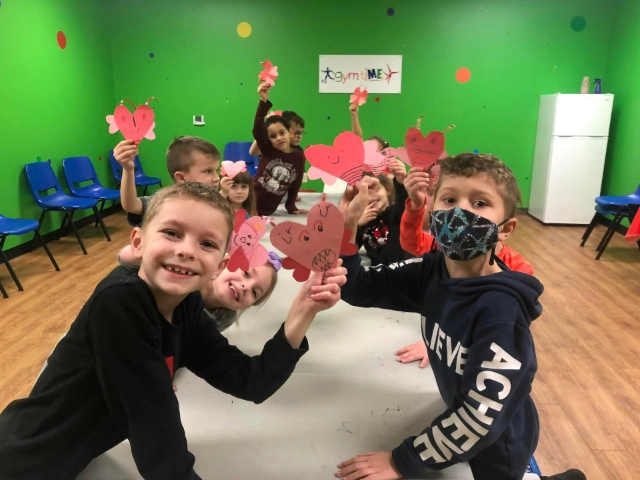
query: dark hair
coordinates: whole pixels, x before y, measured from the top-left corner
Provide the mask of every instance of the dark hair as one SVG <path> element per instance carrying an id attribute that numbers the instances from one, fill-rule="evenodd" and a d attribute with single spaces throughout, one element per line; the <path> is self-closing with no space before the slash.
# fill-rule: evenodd
<path id="1" fill-rule="evenodd" d="M 493 181 L 504 203 L 505 213 L 509 219 L 515 216 L 517 205 L 521 200 L 521 193 L 518 187 L 516 178 L 511 169 L 496 157 L 489 154 L 462 153 L 454 157 L 448 157 L 440 161 L 440 177 L 436 189 L 436 195 L 444 178 L 449 176 L 472 177 L 484 173 Z"/>
<path id="2" fill-rule="evenodd" d="M 375 140 L 379 143 L 380 149 L 380 150 L 384 150 L 385 148 L 389 148 L 389 144 L 383 138 L 379 136 L 373 136 L 369 138 L 371 139 L 369 140 Z"/>
<path id="3" fill-rule="evenodd" d="M 234 219 L 233 210 L 227 200 L 218 193 L 214 187 L 198 182 L 180 182 L 161 189 L 152 196 L 145 211 L 141 225 L 143 229 L 150 223 L 160 210 L 165 202 L 171 199 L 178 198 L 190 199 L 202 202 L 221 212 L 225 219 L 228 229 L 226 237 L 225 252 L 228 247 L 233 227 Z"/>
<path id="4" fill-rule="evenodd" d="M 187 136 L 181 136 L 176 138 L 169 146 L 166 155 L 167 168 L 172 178 L 174 178 L 176 172 L 188 172 L 195 163 L 192 153 L 196 151 L 205 155 L 209 155 L 218 160 L 220 159 L 220 152 L 213 144 L 199 137 Z"/>
<path id="5" fill-rule="evenodd" d="M 305 123 L 304 119 L 295 112 L 293 111 L 285 111 L 282 113 L 282 117 L 289 122 L 289 124 L 295 123 L 299 125 L 304 128 L 305 127 Z"/>
<path id="6" fill-rule="evenodd" d="M 234 184 L 239 184 L 248 185 L 249 189 L 249 193 L 246 200 L 242 203 L 242 207 L 249 213 L 249 216 L 256 216 L 257 214 L 256 198 L 254 189 L 253 184 L 253 179 L 249 172 L 240 172 L 234 176 L 233 181 Z"/>
<path id="7" fill-rule="evenodd" d="M 281 123 L 287 131 L 290 129 L 290 125 L 287 119 L 282 116 L 274 115 L 273 115 L 265 119 L 265 127 L 267 128 L 272 125 L 274 124 Z"/>

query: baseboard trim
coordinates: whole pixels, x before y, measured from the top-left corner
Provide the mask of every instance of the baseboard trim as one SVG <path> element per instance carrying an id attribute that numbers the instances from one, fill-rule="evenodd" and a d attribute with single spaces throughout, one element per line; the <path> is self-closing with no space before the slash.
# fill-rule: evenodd
<path id="1" fill-rule="evenodd" d="M 546 226 L 567 227 L 575 227 L 586 228 L 590 224 L 567 224 L 545 223 L 533 216 L 529 215 L 529 217 L 535 220 L 539 223 Z M 612 220 L 607 217 L 596 212 L 597 220 L 597 224 L 602 224 L 608 228 L 612 224 Z M 616 233 L 622 234 L 624 236 L 628 232 L 628 227 L 618 224 L 615 229 Z M 528 214 L 528 209 L 517 209 L 525 214 Z"/>
<path id="2" fill-rule="evenodd" d="M 11 260 L 34 250 L 42 247 L 40 243 L 37 239 L 33 239 L 4 251 L 5 254 L 9 260 Z M 81 228 L 93 224 L 97 221 L 96 215 L 92 213 L 92 214 L 74 222 L 77 228 Z M 121 203 L 117 203 L 104 209 L 101 213 L 102 217 L 105 218 L 115 213 L 122 211 Z M 41 235 L 47 244 L 57 239 L 61 233 L 60 229 L 58 229 Z M 73 235 L 72 230 L 71 232 L 67 231 L 67 235 Z"/>

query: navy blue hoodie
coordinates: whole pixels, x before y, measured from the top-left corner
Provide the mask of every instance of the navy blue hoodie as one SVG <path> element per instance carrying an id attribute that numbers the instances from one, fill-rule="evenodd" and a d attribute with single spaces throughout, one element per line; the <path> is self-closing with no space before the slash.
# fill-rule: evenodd
<path id="1" fill-rule="evenodd" d="M 449 278 L 443 253 L 436 250 L 420 258 L 364 270 L 357 255 L 342 258 L 348 271 L 347 282 L 342 289 L 342 299 L 351 305 L 420 313 L 422 317 L 422 334 L 428 349 L 429 359 L 441 394 L 448 408 L 416 437 L 409 437 L 392 452 L 394 463 L 404 477 L 410 477 L 423 469 L 438 470 L 473 459 L 500 466 L 514 476 L 523 474 L 537 444 L 539 428 L 537 413 L 530 393 L 537 365 L 530 323 L 543 312 L 538 299 L 543 290 L 542 284 L 533 276 L 508 270 L 502 263 L 503 271 L 492 275 L 472 278 Z"/>

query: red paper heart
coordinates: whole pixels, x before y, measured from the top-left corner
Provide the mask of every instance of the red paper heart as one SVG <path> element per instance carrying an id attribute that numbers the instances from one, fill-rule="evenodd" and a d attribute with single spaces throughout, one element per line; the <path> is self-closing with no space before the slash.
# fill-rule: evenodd
<path id="1" fill-rule="evenodd" d="M 150 107 L 146 105 L 139 105 L 133 115 L 125 105 L 121 104 L 116 107 L 114 114 L 114 119 L 118 128 L 126 139 L 139 143 L 150 130 L 154 122 L 154 110 Z"/>
<path id="2" fill-rule="evenodd" d="M 336 206 L 328 202 L 320 202 L 312 207 L 309 213 L 306 225 L 290 221 L 280 223 L 273 228 L 269 237 L 274 247 L 289 257 L 282 262 L 283 268 L 294 270 L 293 278 L 300 282 L 307 280 L 311 271 L 322 273 L 337 266 L 343 244 L 344 232 L 344 218 Z"/>
<path id="3" fill-rule="evenodd" d="M 432 131 L 425 138 L 419 129 L 412 127 L 407 132 L 405 138 L 405 143 L 410 161 L 413 167 L 420 167 L 427 169 L 436 162 L 444 150 L 445 146 L 445 138 L 443 133 L 439 131 Z"/>
<path id="4" fill-rule="evenodd" d="M 329 174 L 333 176 L 344 180 L 351 185 L 355 185 L 362 177 L 362 171 L 364 163 L 364 150 L 363 141 L 358 136 L 351 132 L 343 132 L 334 139 L 333 146 L 321 145 L 316 145 L 308 147 L 305 151 L 305 155 L 313 167 Z"/>

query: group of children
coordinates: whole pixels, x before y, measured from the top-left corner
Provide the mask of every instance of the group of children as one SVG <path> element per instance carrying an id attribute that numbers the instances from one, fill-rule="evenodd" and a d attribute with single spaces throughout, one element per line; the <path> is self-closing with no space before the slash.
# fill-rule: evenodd
<path id="1" fill-rule="evenodd" d="M 429 172 L 396 164 L 390 165 L 390 176 L 365 174 L 357 187 L 346 191 L 340 206 L 353 243 L 365 246 L 373 267 L 362 268 L 359 254 L 343 257 L 336 268 L 311 276 L 294 297 L 287 318 L 260 355 L 251 358 L 229 344 L 220 332 L 234 322 L 239 311 L 267 300 L 275 286 L 281 260 L 271 251 L 267 264 L 232 273 L 225 268 L 235 212 L 243 207 L 250 214 L 271 215 L 286 194 L 285 207 L 290 214 L 306 214 L 295 204 L 304 169 L 304 153 L 299 145 L 305 122 L 298 116 L 269 116 L 268 88 L 262 84 L 253 132 L 261 159 L 256 177 L 218 178 L 219 150 L 209 142 L 195 137 L 178 137 L 167 149 L 167 167 L 175 183 L 150 197 L 136 197 L 133 162 L 138 146 L 124 140 L 114 150 L 114 158 L 123 165 L 122 204 L 133 227 L 130 244 L 119 252 L 119 265 L 99 284 L 49 358 L 28 398 L 13 401 L 0 415 L 0 480 L 73 479 L 95 458 L 127 438 L 141 476 L 151 479 L 197 479 L 172 386 L 175 371 L 185 366 L 220 391 L 260 404 L 287 381 L 308 345 L 305 335 L 316 314 L 342 299 L 356 307 L 374 307 L 421 314 L 422 347 L 396 352 L 400 362 L 428 358 L 447 409 L 418 435 L 410 437 L 391 452 L 366 453 L 340 463 L 336 478 L 386 480 L 411 477 L 424 470 L 441 470 L 457 462 L 469 461 L 475 480 L 521 480 L 538 441 L 538 417 L 530 393 L 537 366 L 530 324 L 543 312 L 538 298 L 544 289 L 525 260 L 503 244 L 516 228 L 515 210 L 520 194 L 512 170 L 493 156 L 468 153 L 444 159 Z M 571 470 L 545 479 L 585 480 L 581 471 Z M 357 109 L 352 109 L 354 130 L 358 131 Z"/>

